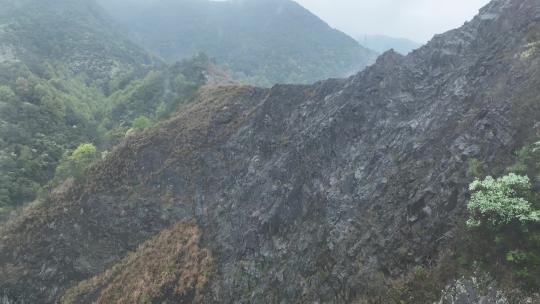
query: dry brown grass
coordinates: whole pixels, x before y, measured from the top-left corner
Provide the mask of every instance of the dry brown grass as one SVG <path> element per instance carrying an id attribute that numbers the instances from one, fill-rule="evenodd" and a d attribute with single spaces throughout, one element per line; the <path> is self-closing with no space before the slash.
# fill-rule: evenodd
<path id="1" fill-rule="evenodd" d="M 157 236 L 143 244 L 134 252 L 130 254 L 105 273 L 83 282 L 68 291 L 62 299 L 60 303 L 123 303 L 127 304 L 168 302 L 179 303 L 204 303 L 204 292 L 213 272 L 214 261 L 210 251 L 199 247 L 201 233 L 194 222 L 179 223 L 170 228 L 163 231 Z"/>

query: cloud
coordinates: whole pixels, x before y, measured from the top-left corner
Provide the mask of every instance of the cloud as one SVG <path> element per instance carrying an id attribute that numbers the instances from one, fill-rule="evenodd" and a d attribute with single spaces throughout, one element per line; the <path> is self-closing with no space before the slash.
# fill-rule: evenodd
<path id="1" fill-rule="evenodd" d="M 370 34 L 380 34 L 398 37 L 403 37 L 422 42 L 426 42 L 434 35 L 460 26 L 466 21 L 471 19 L 478 11 L 483 6 L 490 0 L 365 0 L 295 0 L 299 3 L 323 19 L 331 25 L 351 35 Z"/>

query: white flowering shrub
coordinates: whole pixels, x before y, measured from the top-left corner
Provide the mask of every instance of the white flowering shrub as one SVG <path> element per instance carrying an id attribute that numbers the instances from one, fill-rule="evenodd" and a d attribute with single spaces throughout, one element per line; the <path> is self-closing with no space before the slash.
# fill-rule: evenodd
<path id="1" fill-rule="evenodd" d="M 490 228 L 495 229 L 514 223 L 526 224 L 533 222 L 540 222 L 540 210 L 535 210 L 532 205 L 526 198 L 531 188 L 530 179 L 526 176 L 521 176 L 512 173 L 503 177 L 496 179 L 489 176 L 482 181 L 476 180 L 470 184 L 469 189 L 472 194 L 467 207 L 470 215 L 467 225 L 470 227 L 476 227 L 486 225 Z"/>

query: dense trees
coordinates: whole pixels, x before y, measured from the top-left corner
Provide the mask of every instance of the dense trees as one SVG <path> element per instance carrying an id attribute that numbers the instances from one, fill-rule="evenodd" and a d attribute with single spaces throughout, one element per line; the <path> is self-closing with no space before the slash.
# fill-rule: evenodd
<path id="1" fill-rule="evenodd" d="M 102 95 L 96 90 L 79 83 L 77 79 L 69 79 L 60 66 L 54 73 L 50 72 L 43 76 L 39 75 L 25 64 L 18 62 L 0 64 L 0 147 L 0 170 L 2 174 L 0 181 L 0 206 L 8 207 L 16 205 L 34 198 L 37 190 L 51 178 L 55 168 L 65 151 L 83 141 L 96 141 L 98 137 L 93 113 L 102 106 L 98 103 L 103 100 Z M 41 67 L 51 65 L 46 61 Z"/>
<path id="2" fill-rule="evenodd" d="M 83 75 L 75 76 L 61 63 L 52 63 L 48 61 L 30 66 L 22 62 L 0 63 L 0 173 L 0 212 L 34 199 L 40 188 L 45 185 L 54 177 L 56 182 L 69 176 L 79 177 L 85 166 L 66 156 L 72 151 L 78 152 L 80 143 L 93 143 L 99 150 L 105 150 L 122 140 L 130 128 L 145 129 L 156 121 L 167 117 L 176 111 L 179 106 L 189 101 L 190 97 L 205 80 L 201 75 L 209 62 L 197 58 L 191 61 L 185 61 L 172 66 L 157 66 L 139 75 L 130 70 L 120 71 L 104 86 L 93 84 Z M 91 157 L 92 162 L 100 158 Z M 61 167 L 55 169 L 61 161 Z"/>

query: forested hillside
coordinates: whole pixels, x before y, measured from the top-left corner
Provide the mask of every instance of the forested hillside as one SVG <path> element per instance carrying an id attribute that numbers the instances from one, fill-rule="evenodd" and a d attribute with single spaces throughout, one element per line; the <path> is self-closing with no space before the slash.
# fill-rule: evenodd
<path id="1" fill-rule="evenodd" d="M 374 61 L 375 53 L 361 46 L 353 39 L 341 32 L 331 28 L 323 21 L 293 1 L 289 0 L 245 0 L 223 1 L 197 0 L 168 0 L 146 1 L 120 0 L 101 0 L 102 5 L 131 32 L 133 39 L 167 60 L 176 60 L 189 57 L 202 51 L 215 58 L 220 66 L 226 68 L 235 79 L 261 85 L 270 85 L 276 83 L 308 83 L 332 77 L 341 77 L 351 75 Z"/>
<path id="2" fill-rule="evenodd" d="M 197 87 L 206 81 L 204 72 L 212 63 L 204 55 L 193 60 L 168 66 L 136 46 L 114 29 L 114 25 L 102 8 L 93 1 L 79 0 L 53 0 L 49 1 L 27 0 L 18 1 L 2 0 L 0 14 L 0 173 L 0 213 L 35 198 L 40 188 L 53 178 L 56 165 L 81 143 L 91 143 L 101 150 L 107 149 L 124 137 L 136 119 L 144 125 L 167 117 L 178 105 L 187 100 Z"/>

